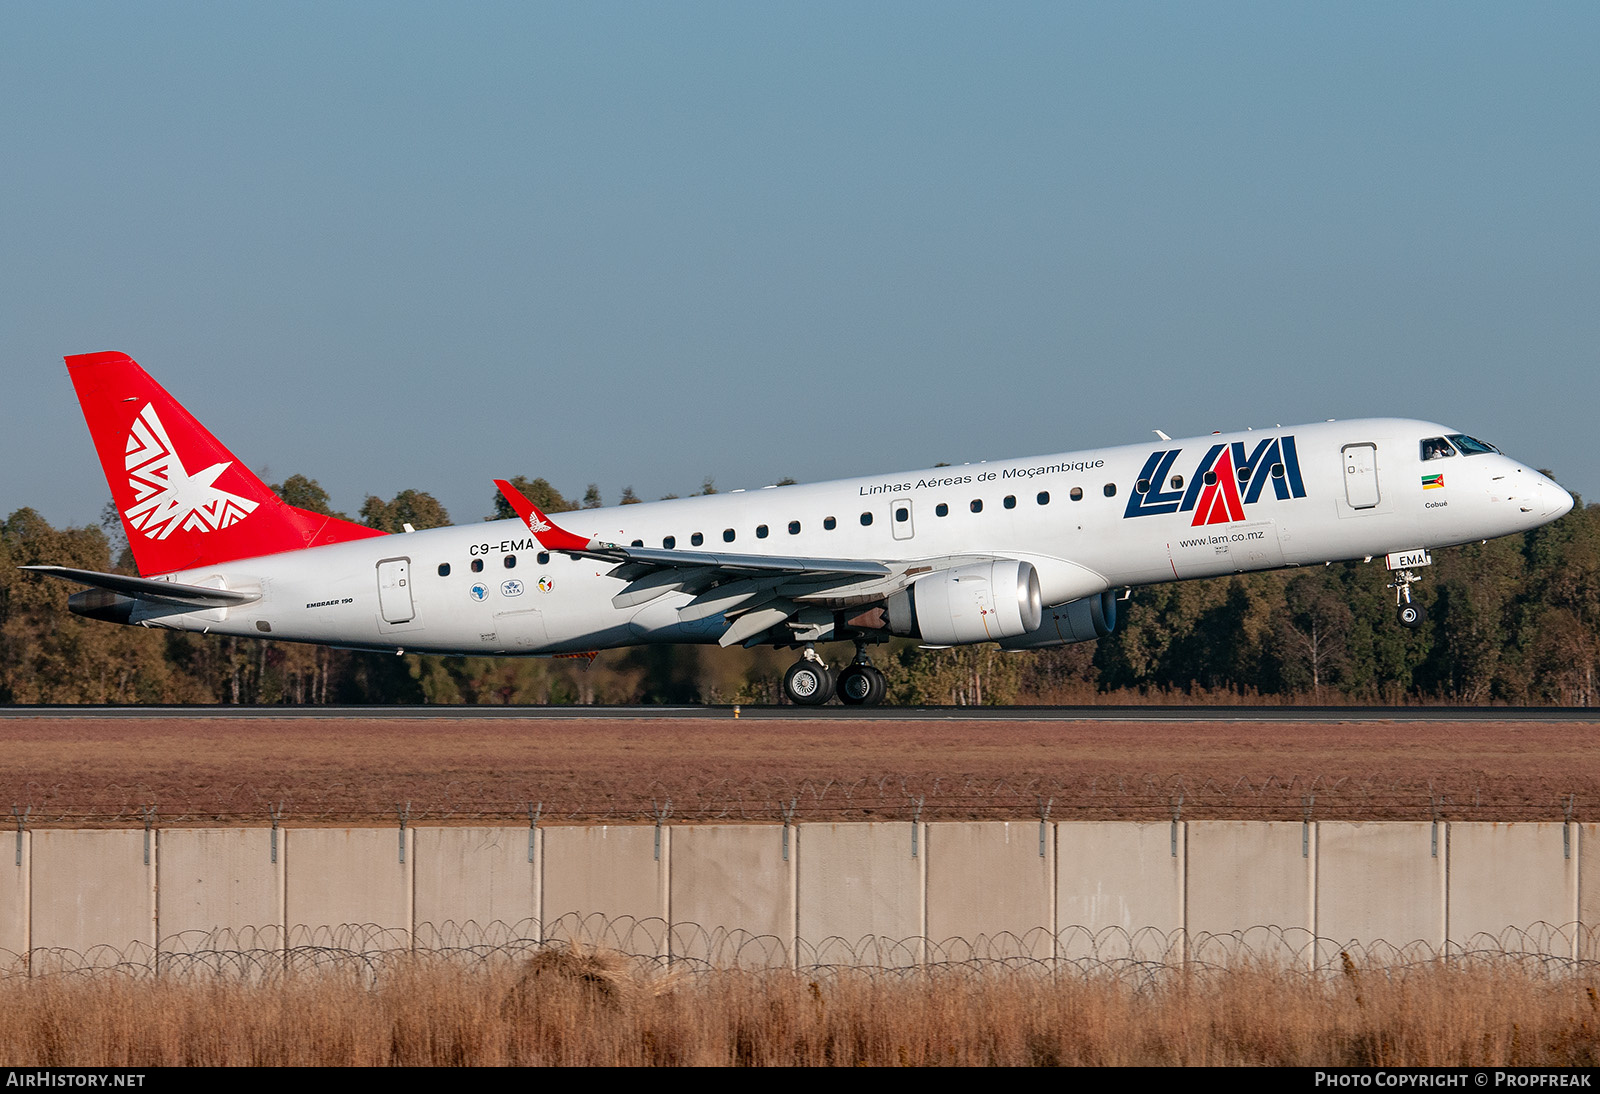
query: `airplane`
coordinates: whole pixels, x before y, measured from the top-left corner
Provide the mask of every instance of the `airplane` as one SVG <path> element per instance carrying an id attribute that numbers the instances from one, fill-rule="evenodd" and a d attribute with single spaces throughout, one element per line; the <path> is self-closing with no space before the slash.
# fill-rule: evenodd
<path id="1" fill-rule="evenodd" d="M 127 355 L 108 352 L 65 357 L 140 577 L 45 565 L 22 568 L 88 586 L 68 599 L 71 612 L 100 621 L 378 651 L 478 655 L 562 655 L 650 643 L 765 644 L 802 651 L 784 677 L 784 693 L 796 705 L 881 703 L 886 681 L 867 656 L 868 645 L 902 635 L 935 648 L 992 641 L 1007 651 L 1035 650 L 1105 637 L 1116 627 L 1119 597 L 1141 585 L 1384 556 L 1402 625 L 1421 626 L 1426 610 L 1411 588 L 1433 549 L 1522 532 L 1559 518 L 1573 507 L 1572 495 L 1543 474 L 1452 428 L 1425 421 L 1379 418 L 1253 430 L 1141 444 L 563 513 L 559 524 L 504 480 L 495 480 L 517 519 L 391 534 L 286 504 Z M 828 641 L 852 641 L 855 657 L 836 671 L 814 649 Z"/>

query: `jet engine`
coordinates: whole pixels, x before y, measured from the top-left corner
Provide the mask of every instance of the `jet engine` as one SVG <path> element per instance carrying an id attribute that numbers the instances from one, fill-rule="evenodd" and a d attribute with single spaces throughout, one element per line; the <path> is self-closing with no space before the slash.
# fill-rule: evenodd
<path id="1" fill-rule="evenodd" d="M 1114 592 L 1108 591 L 1044 610 L 1041 624 L 1022 635 L 1008 638 L 1001 642 L 1001 647 L 1010 651 L 1048 648 L 1110 636 L 1117 622 L 1117 602 Z"/>
<path id="2" fill-rule="evenodd" d="M 964 565 L 928 574 L 889 598 L 885 610 L 890 633 L 920 638 L 932 644 L 951 645 L 995 640 L 1027 634 L 1041 626 L 1042 606 L 1039 578 L 1032 564 L 1014 559 Z"/>

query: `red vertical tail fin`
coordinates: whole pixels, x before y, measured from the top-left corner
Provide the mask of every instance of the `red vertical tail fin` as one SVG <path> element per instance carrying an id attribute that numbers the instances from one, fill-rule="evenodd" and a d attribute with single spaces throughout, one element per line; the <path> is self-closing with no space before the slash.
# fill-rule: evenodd
<path id="1" fill-rule="evenodd" d="M 379 535 L 380 531 L 287 505 L 135 362 L 123 353 L 105 352 L 65 357 L 68 368 L 140 574 L 163 573 Z"/>

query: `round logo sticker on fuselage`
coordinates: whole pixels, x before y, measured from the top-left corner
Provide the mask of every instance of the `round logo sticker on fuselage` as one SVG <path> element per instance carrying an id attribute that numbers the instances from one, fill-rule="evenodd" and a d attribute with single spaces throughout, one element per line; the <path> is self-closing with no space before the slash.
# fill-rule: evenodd
<path id="1" fill-rule="evenodd" d="M 470 590 L 470 594 L 473 600 L 481 602 L 487 599 L 488 593 L 488 588 L 483 582 L 473 583 Z"/>

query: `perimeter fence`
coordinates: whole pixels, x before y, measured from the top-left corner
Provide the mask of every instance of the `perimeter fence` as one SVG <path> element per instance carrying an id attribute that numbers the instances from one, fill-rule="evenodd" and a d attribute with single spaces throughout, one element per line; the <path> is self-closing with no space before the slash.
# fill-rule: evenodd
<path id="1" fill-rule="evenodd" d="M 373 923 L 286 933 L 274 927 L 177 934 L 154 946 L 45 947 L 23 952 L 0 950 L 0 979 L 116 975 L 138 979 L 224 979 L 259 984 L 314 975 L 354 975 L 370 986 L 395 971 L 430 963 L 468 969 L 514 969 L 545 957 L 596 958 L 625 966 L 634 975 L 688 975 L 789 969 L 813 978 L 848 971 L 898 980 L 925 974 L 978 975 L 1007 971 L 1059 978 L 1106 978 L 1138 986 L 1155 986 L 1171 975 L 1239 970 L 1348 976 L 1353 970 L 1393 974 L 1415 970 L 1513 968 L 1535 976 L 1600 975 L 1600 959 L 1572 955 L 1597 953 L 1595 929 L 1576 924 L 1540 924 L 1478 935 L 1465 944 L 1437 947 L 1421 939 L 1400 943 L 1321 938 L 1301 929 L 1262 925 L 1223 934 L 1069 927 L 1052 937 L 1047 931 L 968 938 L 829 938 L 819 946 L 793 945 L 778 937 L 683 923 L 573 913 L 544 926 L 531 923 L 446 924 L 413 938 Z M 660 952 L 663 937 L 675 952 Z"/>

